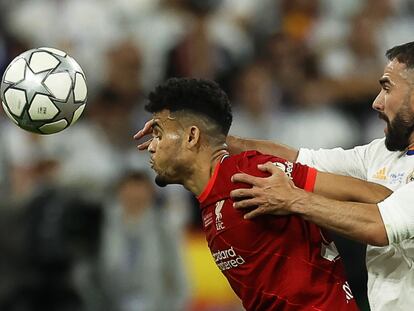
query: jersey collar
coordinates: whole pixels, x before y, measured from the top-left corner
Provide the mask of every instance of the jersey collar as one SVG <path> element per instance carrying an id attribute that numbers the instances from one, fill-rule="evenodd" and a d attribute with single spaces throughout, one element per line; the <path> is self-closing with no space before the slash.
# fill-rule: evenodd
<path id="1" fill-rule="evenodd" d="M 203 191 L 197 198 L 200 203 L 203 203 L 207 198 L 211 192 L 217 178 L 222 161 L 230 155 L 226 154 L 218 161 L 214 170 L 213 174 L 208 183 Z"/>

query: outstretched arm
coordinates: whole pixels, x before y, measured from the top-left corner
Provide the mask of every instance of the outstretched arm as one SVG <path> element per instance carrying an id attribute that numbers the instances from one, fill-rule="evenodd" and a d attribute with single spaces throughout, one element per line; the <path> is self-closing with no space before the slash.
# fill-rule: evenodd
<path id="1" fill-rule="evenodd" d="M 233 181 L 251 184 L 253 188 L 247 189 L 239 189 L 232 191 L 231 196 L 236 200 L 244 199 L 235 203 L 235 208 L 257 207 L 245 215 L 246 218 L 253 218 L 264 214 L 283 215 L 287 213 L 294 213 L 325 228 L 352 239 L 368 244 L 381 246 L 389 244 L 385 228 L 377 204 L 391 194 L 390 190 L 382 186 L 350 177 L 318 172 L 314 188 L 314 193 L 310 193 L 296 187 L 288 177 L 271 163 L 259 166 L 259 168 L 272 174 L 267 178 L 260 178 L 242 174 L 233 175 Z M 353 202 L 345 202 L 340 200 L 355 201 Z"/>
<path id="2" fill-rule="evenodd" d="M 316 178 L 315 186 L 313 192 L 328 198 L 343 201 L 350 201 L 362 203 L 378 203 L 388 197 L 392 192 L 391 190 L 379 184 L 369 182 L 356 178 L 323 172 L 318 172 Z"/>
<path id="3" fill-rule="evenodd" d="M 235 136 L 229 135 L 226 140 L 230 154 L 237 154 L 249 150 L 256 150 L 264 154 L 273 155 L 287 160 L 292 162 L 296 161 L 298 154 L 298 150 L 288 146 L 270 141 L 262 140 L 248 139 Z"/>
<path id="4" fill-rule="evenodd" d="M 306 204 L 293 204 L 291 207 L 292 212 L 300 215 L 307 220 L 315 223 L 320 226 L 354 240 L 367 244 L 378 246 L 385 246 L 389 244 L 386 230 L 380 213 L 377 204 L 373 203 L 368 203 L 346 202 L 329 199 L 319 195 L 308 193 L 303 193 L 302 202 L 306 202 Z"/>

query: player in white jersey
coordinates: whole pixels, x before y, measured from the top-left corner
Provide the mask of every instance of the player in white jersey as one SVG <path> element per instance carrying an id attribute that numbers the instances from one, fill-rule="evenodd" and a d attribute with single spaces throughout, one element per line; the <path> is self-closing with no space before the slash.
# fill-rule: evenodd
<path id="1" fill-rule="evenodd" d="M 307 149 L 294 150 L 289 147 L 265 141 L 248 140 L 232 137 L 227 141 L 231 149 L 238 151 L 242 149 L 255 149 L 265 153 L 270 153 L 317 168 L 318 170 L 357 177 L 384 185 L 395 192 L 378 204 L 365 204 L 332 200 L 296 189 L 285 175 L 274 166 L 267 164 L 260 168 L 271 172 L 272 176 L 262 179 L 243 174 L 233 175 L 233 181 L 251 183 L 252 189 L 240 189 L 232 192 L 232 196 L 239 201 L 235 203 L 235 208 L 258 207 L 245 215 L 246 219 L 265 214 L 276 214 L 296 213 L 319 225 L 355 240 L 368 244 L 366 260 L 368 275 L 368 297 L 372 311 L 405 311 L 414 310 L 414 41 L 391 49 L 386 54 L 389 60 L 383 75 L 379 81 L 382 88 L 373 104 L 373 108 L 378 111 L 380 118 L 386 121 L 385 138 L 374 141 L 367 145 L 356 147 L 350 150 L 336 149 L 315 151 Z"/>

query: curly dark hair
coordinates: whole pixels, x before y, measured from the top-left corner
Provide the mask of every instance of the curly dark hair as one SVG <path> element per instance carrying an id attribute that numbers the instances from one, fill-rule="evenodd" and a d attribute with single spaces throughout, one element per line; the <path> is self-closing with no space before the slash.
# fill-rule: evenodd
<path id="1" fill-rule="evenodd" d="M 400 63 L 401 63 L 405 64 L 407 68 L 414 68 L 414 42 L 409 42 L 404 44 L 396 46 L 386 51 L 386 57 L 391 61 L 395 59 Z"/>
<path id="2" fill-rule="evenodd" d="M 170 78 L 164 83 L 156 87 L 148 96 L 149 102 L 145 107 L 148 112 L 155 113 L 167 109 L 172 112 L 187 111 L 207 117 L 219 127 L 221 134 L 227 135 L 229 131 L 232 121 L 231 105 L 227 95 L 214 81 L 204 79 L 186 78 Z"/>

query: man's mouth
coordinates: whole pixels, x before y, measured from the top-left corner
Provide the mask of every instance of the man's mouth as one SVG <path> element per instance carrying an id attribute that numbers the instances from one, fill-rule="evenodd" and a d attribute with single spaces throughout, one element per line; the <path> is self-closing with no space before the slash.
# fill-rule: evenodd
<path id="1" fill-rule="evenodd" d="M 389 122 L 388 117 L 384 114 L 383 113 L 379 113 L 378 116 L 379 118 L 387 122 L 388 124 Z"/>
<path id="2" fill-rule="evenodd" d="M 381 113 L 378 113 L 378 115 L 379 119 L 380 119 L 386 122 L 386 125 L 384 129 L 384 132 L 387 136 L 388 132 L 390 123 L 388 118 L 385 114 Z"/>

